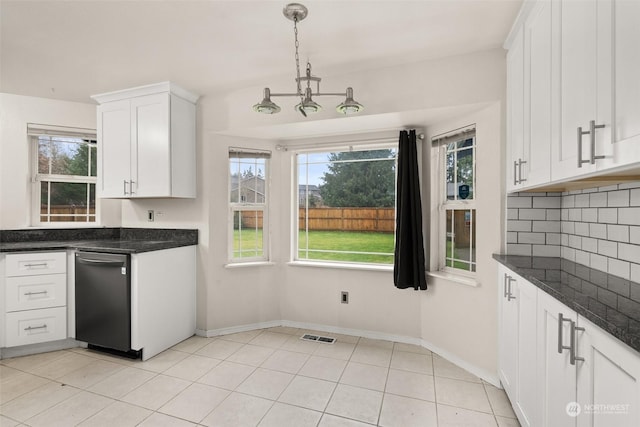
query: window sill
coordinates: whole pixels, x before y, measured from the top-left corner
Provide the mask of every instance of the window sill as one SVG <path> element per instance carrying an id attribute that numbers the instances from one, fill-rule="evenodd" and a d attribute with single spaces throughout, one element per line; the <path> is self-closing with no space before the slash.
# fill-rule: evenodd
<path id="1" fill-rule="evenodd" d="M 300 261 L 292 261 L 287 263 L 287 265 L 297 267 L 310 267 L 321 268 L 342 269 L 366 271 L 376 271 L 393 272 L 393 265 L 382 265 L 350 263 L 321 262 Z"/>
<path id="2" fill-rule="evenodd" d="M 446 280 L 460 284 L 472 287 L 479 287 L 480 283 L 476 279 L 472 277 L 460 275 L 442 271 L 427 271 L 427 276 Z"/>
<path id="3" fill-rule="evenodd" d="M 274 262 L 268 261 L 254 261 L 250 262 L 243 262 L 229 263 L 224 265 L 225 268 L 231 269 L 247 267 L 266 266 L 274 266 L 275 264 Z"/>

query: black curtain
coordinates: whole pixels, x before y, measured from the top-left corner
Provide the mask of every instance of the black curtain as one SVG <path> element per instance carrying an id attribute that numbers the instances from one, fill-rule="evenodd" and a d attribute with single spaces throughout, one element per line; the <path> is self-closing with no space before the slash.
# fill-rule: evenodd
<path id="1" fill-rule="evenodd" d="M 394 283 L 397 288 L 404 289 L 411 288 L 423 290 L 427 289 L 425 270 L 425 254 L 423 240 L 421 199 L 416 142 L 416 130 L 400 131 L 398 154 L 396 225 L 396 234 L 394 268 Z"/>

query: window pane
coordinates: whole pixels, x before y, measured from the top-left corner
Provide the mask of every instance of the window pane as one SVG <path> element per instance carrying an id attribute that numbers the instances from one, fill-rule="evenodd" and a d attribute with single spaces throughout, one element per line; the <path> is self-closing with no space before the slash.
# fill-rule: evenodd
<path id="1" fill-rule="evenodd" d="M 465 210 L 452 210 L 446 210 L 446 241 L 445 266 L 470 271 L 475 271 L 476 249 L 476 241 L 475 237 L 476 221 L 475 209 Z"/>
<path id="2" fill-rule="evenodd" d="M 261 257 L 264 255 L 263 250 L 263 211 L 238 211 L 234 212 L 234 230 L 233 253 L 233 258 L 249 258 Z"/>
<path id="3" fill-rule="evenodd" d="M 90 169 L 90 176 L 97 176 L 97 147 L 95 146 L 91 146 L 90 149 L 91 160 Z"/>
<path id="4" fill-rule="evenodd" d="M 389 149 L 339 152 L 307 153 L 297 155 L 299 223 L 298 250 L 297 259 L 393 264 L 395 217 L 395 190 L 396 148 Z"/>
<path id="5" fill-rule="evenodd" d="M 96 176 L 95 169 L 96 162 L 95 141 L 81 140 L 82 139 L 41 136 L 38 139 L 38 172 L 42 174 L 77 175 L 78 176 Z M 93 168 L 90 172 L 89 155 L 90 148 L 93 156 L 91 161 Z"/>
<path id="6" fill-rule="evenodd" d="M 446 194 L 448 200 L 454 200 L 456 196 L 455 180 L 456 174 L 456 169 L 455 152 L 448 152 L 446 156 Z"/>
<path id="7" fill-rule="evenodd" d="M 258 203 L 262 204 L 266 202 L 265 183 L 266 159 L 244 158 L 230 158 L 230 202 L 235 203 Z"/>
<path id="8" fill-rule="evenodd" d="M 470 200 L 473 199 L 474 176 L 473 169 L 473 149 L 470 148 L 459 151 L 457 155 L 457 164 L 458 198 L 463 200 L 466 199 Z"/>
<path id="9" fill-rule="evenodd" d="M 95 184 L 52 182 L 43 181 L 41 184 L 41 221 L 50 222 L 71 222 L 75 221 L 86 222 L 91 222 L 95 221 Z"/>

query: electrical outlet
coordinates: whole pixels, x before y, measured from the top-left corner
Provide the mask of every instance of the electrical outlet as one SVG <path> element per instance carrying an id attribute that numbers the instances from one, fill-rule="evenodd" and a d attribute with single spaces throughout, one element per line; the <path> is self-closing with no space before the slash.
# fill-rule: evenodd
<path id="1" fill-rule="evenodd" d="M 154 210 L 148 210 L 148 222 L 153 222 L 154 220 L 155 215 Z"/>
<path id="2" fill-rule="evenodd" d="M 345 291 L 342 291 L 341 294 L 341 303 L 346 304 L 350 303 L 349 302 L 349 292 Z"/>

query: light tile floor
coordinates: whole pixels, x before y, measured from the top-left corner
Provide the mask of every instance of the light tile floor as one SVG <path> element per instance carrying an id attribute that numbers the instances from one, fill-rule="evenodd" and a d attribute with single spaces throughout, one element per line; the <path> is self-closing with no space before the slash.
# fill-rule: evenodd
<path id="1" fill-rule="evenodd" d="M 325 333 L 338 339 L 334 345 L 301 341 L 302 334 L 313 332 L 286 327 L 279 327 L 233 334 L 214 338 L 192 337 L 145 362 L 128 360 L 79 348 L 10 359 L 0 360 L 0 426 L 5 427 L 24 425 L 33 426 L 214 426 L 337 427 L 341 426 L 426 427 L 519 426 L 505 393 L 446 360 L 420 347 L 399 343 Z"/>

